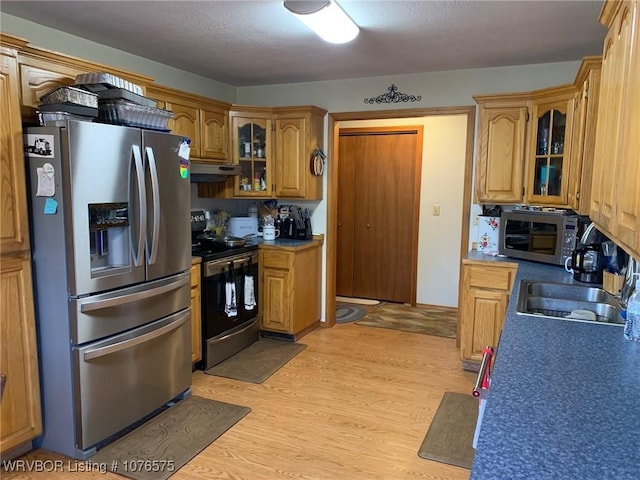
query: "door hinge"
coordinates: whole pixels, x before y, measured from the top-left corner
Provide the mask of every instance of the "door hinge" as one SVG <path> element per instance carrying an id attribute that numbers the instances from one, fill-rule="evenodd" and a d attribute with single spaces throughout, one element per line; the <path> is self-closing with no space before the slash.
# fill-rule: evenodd
<path id="1" fill-rule="evenodd" d="M 577 192 L 576 195 L 576 199 L 579 200 L 580 198 L 580 192 Z"/>
<path id="2" fill-rule="evenodd" d="M 525 193 L 525 187 L 523 187 L 522 190 L 522 196 L 524 199 Z"/>

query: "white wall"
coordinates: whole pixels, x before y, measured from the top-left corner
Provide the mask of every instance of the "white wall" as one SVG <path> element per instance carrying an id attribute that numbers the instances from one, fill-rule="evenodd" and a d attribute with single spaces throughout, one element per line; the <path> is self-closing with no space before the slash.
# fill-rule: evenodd
<path id="1" fill-rule="evenodd" d="M 372 111 L 375 110 L 474 105 L 473 95 L 506 92 L 528 91 L 573 82 L 581 61 L 557 63 L 428 73 L 386 76 L 355 79 L 239 88 L 237 94 L 238 103 L 250 105 L 288 105 L 315 104 L 331 112 Z M 374 97 L 386 93 L 390 84 L 395 84 L 400 92 L 422 97 L 421 101 L 415 102 L 384 104 L 365 104 L 363 99 Z"/>
<path id="2" fill-rule="evenodd" d="M 467 115 L 438 116 L 388 120 L 347 121 L 338 123 L 340 128 L 412 125 L 420 125 L 424 127 L 419 220 L 417 298 L 417 303 L 450 306 L 457 306 L 461 231 L 461 219 L 463 203 L 465 154 L 466 143 L 459 139 L 465 139 L 467 128 Z M 432 216 L 432 208 L 434 204 L 440 205 L 440 216 Z"/>
<path id="3" fill-rule="evenodd" d="M 29 41 L 34 46 L 119 68 L 154 78 L 156 84 L 175 88 L 232 103 L 236 103 L 236 88 L 232 86 L 193 74 L 141 57 L 47 27 L 13 16 L 8 15 L 0 12 L 0 29 L 4 33 L 20 37 Z"/>

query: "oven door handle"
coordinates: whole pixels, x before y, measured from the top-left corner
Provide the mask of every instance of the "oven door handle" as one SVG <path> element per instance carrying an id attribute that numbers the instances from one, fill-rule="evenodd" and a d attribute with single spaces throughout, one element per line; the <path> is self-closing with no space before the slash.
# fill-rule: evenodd
<path id="1" fill-rule="evenodd" d="M 251 328 L 255 325 L 255 320 L 251 322 L 250 322 L 247 326 L 236 332 L 231 333 L 219 338 L 216 338 L 216 342 L 218 342 L 226 339 L 232 336 L 238 335 L 246 331 Z"/>
<path id="2" fill-rule="evenodd" d="M 178 329 L 180 327 L 190 318 L 190 310 L 187 310 L 175 320 L 171 323 L 143 335 L 111 345 L 94 349 L 87 350 L 84 354 L 84 360 L 87 361 L 115 353 L 122 351 L 147 342 Z"/>
<path id="3" fill-rule="evenodd" d="M 81 304 L 81 313 L 99 310 L 134 302 L 157 296 L 180 288 L 187 284 L 190 284 L 190 276 L 184 276 L 184 277 L 174 281 L 166 285 L 160 286 L 153 289 L 121 296 L 118 296 L 102 300 L 98 300 Z"/>

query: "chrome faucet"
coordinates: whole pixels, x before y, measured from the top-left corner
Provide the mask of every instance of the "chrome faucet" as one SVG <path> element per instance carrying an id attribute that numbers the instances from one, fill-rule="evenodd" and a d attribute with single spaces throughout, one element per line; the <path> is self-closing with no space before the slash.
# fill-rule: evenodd
<path id="1" fill-rule="evenodd" d="M 625 276 L 625 280 L 620 292 L 620 302 L 622 307 L 626 310 L 628 301 L 635 289 L 635 284 L 636 274 L 640 273 L 640 267 L 638 263 L 635 259 L 630 256 L 629 259 L 627 269 Z"/>

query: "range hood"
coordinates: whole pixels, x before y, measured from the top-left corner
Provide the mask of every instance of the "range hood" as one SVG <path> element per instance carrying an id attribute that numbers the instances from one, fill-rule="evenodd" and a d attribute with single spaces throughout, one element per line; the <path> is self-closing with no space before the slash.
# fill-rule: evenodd
<path id="1" fill-rule="evenodd" d="M 190 163 L 190 173 L 191 183 L 201 183 L 222 182 L 230 177 L 239 175 L 241 171 L 240 165 L 231 164 L 219 165 L 212 164 Z"/>

